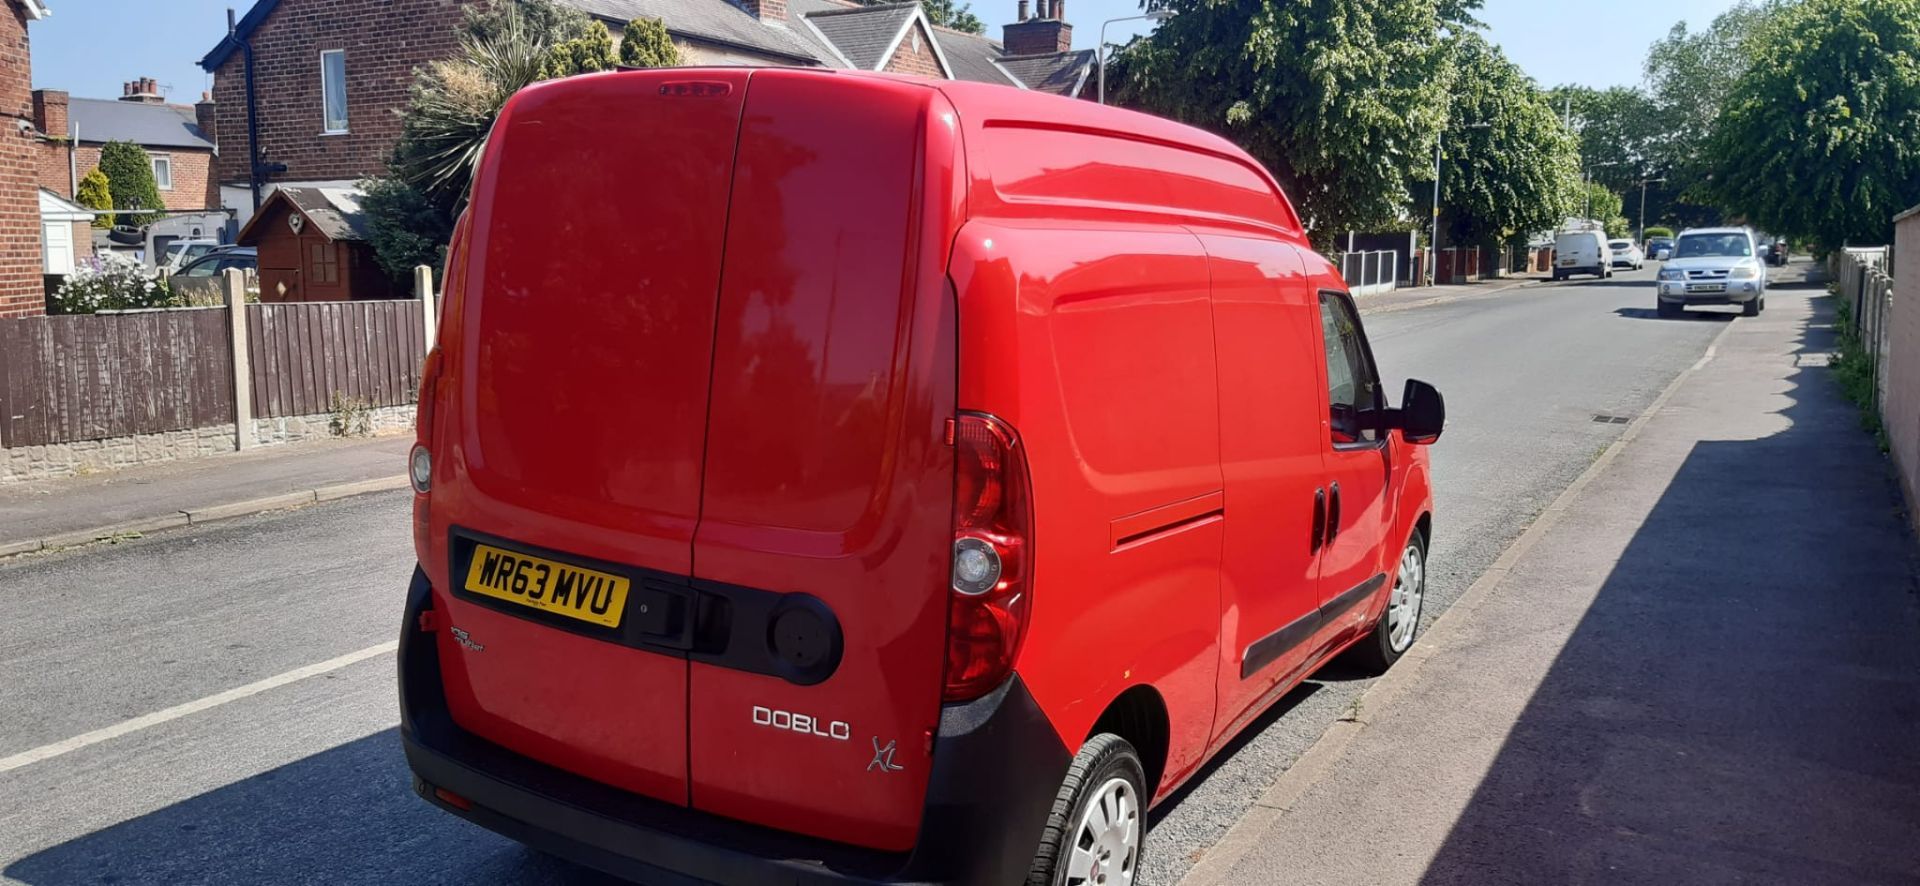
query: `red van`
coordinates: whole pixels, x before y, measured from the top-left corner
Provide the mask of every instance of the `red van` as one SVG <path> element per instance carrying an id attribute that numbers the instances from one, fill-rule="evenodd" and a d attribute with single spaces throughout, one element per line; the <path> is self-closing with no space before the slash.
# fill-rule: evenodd
<path id="1" fill-rule="evenodd" d="M 1268 173 L 1226 140 L 1158 118 L 1004 87 L 809 70 L 674 69 L 574 77 L 524 89 L 499 116 L 450 252 L 440 344 L 427 360 L 412 464 L 417 552 L 400 651 L 402 735 L 419 794 L 443 809 L 541 849 L 638 881 L 1126 884 L 1134 878 L 1149 806 L 1169 795 L 1272 701 L 1343 649 L 1382 669 L 1411 645 L 1420 615 L 1431 507 L 1426 453 L 1444 421 L 1440 395 L 1417 381 L 1389 408 L 1353 302 Z"/>

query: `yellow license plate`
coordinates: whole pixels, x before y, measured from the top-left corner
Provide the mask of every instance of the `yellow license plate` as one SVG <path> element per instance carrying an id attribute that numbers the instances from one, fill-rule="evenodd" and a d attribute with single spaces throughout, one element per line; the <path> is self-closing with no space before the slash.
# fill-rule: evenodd
<path id="1" fill-rule="evenodd" d="M 530 607 L 534 609 L 609 627 L 619 627 L 631 581 L 623 577 L 485 545 L 475 545 L 464 585 L 468 591 Z"/>

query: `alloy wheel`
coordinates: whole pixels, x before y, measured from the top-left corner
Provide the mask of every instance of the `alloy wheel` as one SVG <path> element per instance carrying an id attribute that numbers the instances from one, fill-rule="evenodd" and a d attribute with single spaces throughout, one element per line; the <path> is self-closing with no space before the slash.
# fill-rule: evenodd
<path id="1" fill-rule="evenodd" d="M 1409 543 L 1404 552 L 1396 573 L 1386 616 L 1389 642 L 1396 653 L 1405 651 L 1410 645 L 1414 636 L 1424 599 L 1425 577 L 1424 553 L 1417 543 Z"/>
<path id="2" fill-rule="evenodd" d="M 1138 798 L 1129 782 L 1121 778 L 1111 778 L 1099 788 L 1087 805 L 1075 827 L 1065 882 L 1069 886 L 1132 886 L 1137 865 L 1142 827 Z"/>

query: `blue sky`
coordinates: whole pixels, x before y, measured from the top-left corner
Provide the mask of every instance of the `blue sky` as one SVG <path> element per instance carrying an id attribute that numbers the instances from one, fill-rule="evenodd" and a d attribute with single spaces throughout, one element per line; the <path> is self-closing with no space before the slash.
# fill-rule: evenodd
<path id="1" fill-rule="evenodd" d="M 143 76 L 155 77 L 172 101 L 191 103 L 210 82 L 195 62 L 224 35 L 226 9 L 233 5 L 241 15 L 252 4 L 246 0 L 49 0 L 55 15 L 31 26 L 35 87 L 64 89 L 77 96 L 107 98 L 119 96 L 121 82 Z M 1480 18 L 1488 24 L 1490 37 L 1543 85 L 1571 82 L 1597 86 L 1637 84 L 1646 47 L 1681 18 L 1698 27 L 1732 4 L 1732 0 L 1612 0 L 1604 4 L 1548 0 L 1488 0 Z M 1139 14 L 1138 0 L 1068 0 L 1068 18 L 1075 26 L 1075 46 L 1090 47 L 1096 42 L 1101 20 Z M 993 34 L 1013 16 L 1015 0 L 970 0 L 975 13 L 988 23 Z M 1108 40 L 1118 43 L 1148 23 L 1131 21 L 1108 28 Z M 1606 26 L 1596 31 L 1596 19 Z"/>

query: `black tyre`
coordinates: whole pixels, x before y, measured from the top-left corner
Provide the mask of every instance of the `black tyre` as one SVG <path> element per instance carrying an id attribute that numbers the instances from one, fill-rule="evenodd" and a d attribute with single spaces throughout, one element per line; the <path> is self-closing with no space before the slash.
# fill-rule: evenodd
<path id="1" fill-rule="evenodd" d="M 1383 673 L 1414 644 L 1424 607 L 1427 566 L 1427 544 L 1424 536 L 1417 528 L 1408 540 L 1394 572 L 1390 577 L 1389 598 L 1387 608 L 1368 635 L 1349 649 L 1349 659 L 1354 666 L 1373 674 Z"/>
<path id="2" fill-rule="evenodd" d="M 1657 300 L 1657 314 L 1661 317 L 1676 317 L 1680 315 L 1683 310 L 1682 306 L 1663 301 Z"/>
<path id="3" fill-rule="evenodd" d="M 1054 804 L 1027 880 L 1027 886 L 1131 886 L 1139 868 L 1145 829 L 1147 797 L 1143 765 L 1135 749 L 1121 737 L 1103 732 L 1087 741 L 1072 762 Z"/>
<path id="4" fill-rule="evenodd" d="M 1554 270 L 1551 275 L 1552 282 L 1561 282 L 1566 278 L 1559 272 Z"/>
<path id="5" fill-rule="evenodd" d="M 1743 304 L 1742 309 L 1743 316 L 1748 317 L 1755 317 L 1759 316 L 1762 305 L 1758 297 Z"/>

